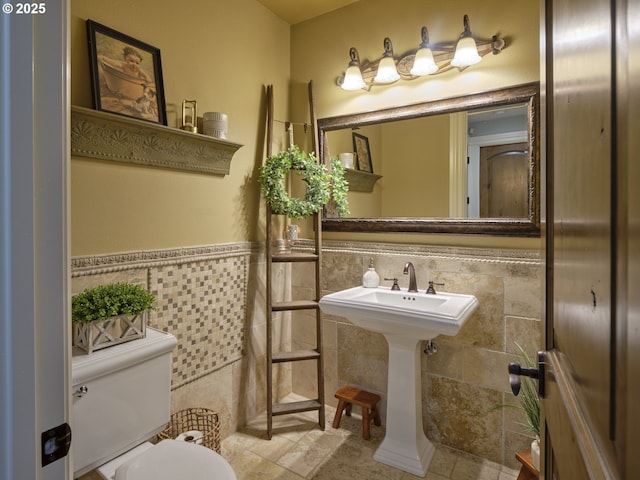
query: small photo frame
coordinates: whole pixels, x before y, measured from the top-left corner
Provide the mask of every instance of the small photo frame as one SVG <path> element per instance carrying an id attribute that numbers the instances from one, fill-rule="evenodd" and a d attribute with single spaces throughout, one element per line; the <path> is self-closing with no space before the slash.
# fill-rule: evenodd
<path id="1" fill-rule="evenodd" d="M 167 125 L 166 111 L 160 53 L 159 49 L 91 20 L 87 20 L 87 34 L 89 46 L 90 65 L 92 80 L 92 90 L 95 109 L 105 111 L 160 124 Z"/>
<path id="2" fill-rule="evenodd" d="M 371 156 L 368 138 L 364 136 L 354 132 L 352 133 L 353 141 L 353 148 L 356 153 L 357 167 L 358 170 L 363 171 L 370 173 L 373 173 L 373 170 Z"/>

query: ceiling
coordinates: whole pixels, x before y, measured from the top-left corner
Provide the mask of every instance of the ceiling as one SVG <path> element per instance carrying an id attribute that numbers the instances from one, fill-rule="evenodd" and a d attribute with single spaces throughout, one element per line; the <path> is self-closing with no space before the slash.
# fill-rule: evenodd
<path id="1" fill-rule="evenodd" d="M 292 25 L 318 16 L 356 2 L 357 0 L 257 0 L 262 4 L 278 16 Z"/>

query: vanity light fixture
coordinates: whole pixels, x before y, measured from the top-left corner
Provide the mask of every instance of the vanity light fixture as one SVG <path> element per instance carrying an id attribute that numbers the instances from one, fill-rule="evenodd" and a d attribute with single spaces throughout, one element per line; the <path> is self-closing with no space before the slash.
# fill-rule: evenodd
<path id="1" fill-rule="evenodd" d="M 429 47 L 429 40 L 427 26 L 422 26 L 421 33 L 422 42 L 415 55 L 414 62 L 410 72 L 412 75 L 421 76 L 427 75 L 435 73 L 438 69 L 434 59 L 433 53 Z"/>
<path id="2" fill-rule="evenodd" d="M 382 57 L 376 60 L 366 61 L 361 62 L 357 51 L 353 46 L 350 50 L 350 61 L 346 72 L 337 79 L 337 84 L 345 90 L 357 90 L 362 89 L 369 91 L 373 85 L 391 84 L 399 80 L 412 80 L 426 76 L 444 73 L 456 68 L 461 72 L 469 66 L 479 62 L 487 53 L 499 54 L 505 46 L 505 41 L 496 35 L 489 39 L 481 39 L 473 36 L 470 29 L 469 15 L 464 15 L 464 30 L 457 40 L 434 43 L 429 43 L 429 36 L 427 28 L 423 26 L 421 30 L 421 42 L 418 49 L 409 51 L 396 59 L 394 55 L 391 41 L 388 37 L 384 39 L 384 52 Z"/>
<path id="3" fill-rule="evenodd" d="M 466 67 L 477 63 L 481 61 L 481 57 L 478 53 L 476 43 L 471 33 L 468 15 L 464 15 L 463 23 L 464 25 L 464 30 L 460 36 L 457 43 L 454 57 L 451 61 L 451 65 L 458 67 Z"/>
<path id="4" fill-rule="evenodd" d="M 379 84 L 385 84 L 392 83 L 398 80 L 400 76 L 398 73 L 393 55 L 393 49 L 391 41 L 387 36 L 383 41 L 384 47 L 384 52 L 378 66 L 377 73 L 374 79 L 374 83 Z"/>

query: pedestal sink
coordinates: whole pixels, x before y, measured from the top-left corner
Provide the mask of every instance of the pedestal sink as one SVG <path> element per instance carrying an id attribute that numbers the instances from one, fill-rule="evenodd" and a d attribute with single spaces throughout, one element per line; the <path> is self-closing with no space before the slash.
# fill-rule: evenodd
<path id="1" fill-rule="evenodd" d="M 346 317 L 359 327 L 384 334 L 389 346 L 386 433 L 384 440 L 374 454 L 374 459 L 380 462 L 424 478 L 435 450 L 433 444 L 426 438 L 422 426 L 422 396 L 420 363 L 421 341 L 430 340 L 439 335 L 456 335 L 462 326 L 479 304 L 473 295 L 449 293 L 430 294 L 393 290 L 387 287 L 368 288 L 356 287 L 327 295 L 320 299 L 320 308 L 325 313 Z"/>

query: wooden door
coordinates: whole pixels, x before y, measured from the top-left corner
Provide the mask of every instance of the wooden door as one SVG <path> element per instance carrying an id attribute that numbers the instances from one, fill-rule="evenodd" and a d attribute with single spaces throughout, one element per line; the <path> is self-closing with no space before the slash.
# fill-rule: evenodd
<path id="1" fill-rule="evenodd" d="M 634 260 L 640 262 L 640 254 L 633 254 L 640 237 L 632 226 L 638 180 L 637 155 L 632 155 L 638 132 L 638 115 L 628 103 L 639 96 L 628 68 L 631 49 L 627 44 L 627 27 L 636 23 L 630 2 L 596 0 L 546 0 L 546 73 L 546 201 L 546 342 L 547 346 L 545 392 L 542 404 L 545 427 L 545 478 L 556 480 L 639 479 L 638 440 L 638 389 L 635 385 L 640 359 L 636 352 L 639 347 L 637 294 L 633 289 Z"/>
<path id="2" fill-rule="evenodd" d="M 529 162 L 528 143 L 524 143 L 484 146 L 480 148 L 480 217 L 485 218 L 524 218 L 528 217 L 528 208 Z"/>

